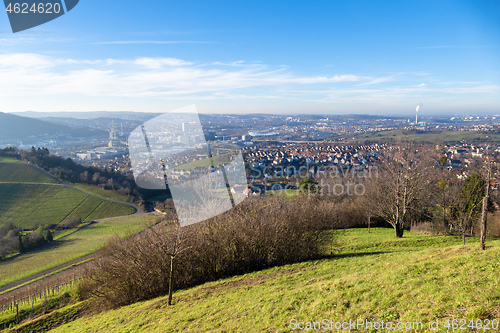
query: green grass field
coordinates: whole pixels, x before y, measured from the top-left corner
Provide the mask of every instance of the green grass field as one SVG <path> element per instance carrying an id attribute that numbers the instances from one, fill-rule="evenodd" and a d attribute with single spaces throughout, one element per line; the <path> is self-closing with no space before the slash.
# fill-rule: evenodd
<path id="1" fill-rule="evenodd" d="M 369 235 L 365 229 L 342 230 L 334 232 L 334 254 L 324 259 L 273 268 L 241 276 L 232 277 L 174 293 L 174 303 L 172 307 L 167 306 L 167 298 L 163 297 L 95 315 L 83 317 L 55 329 L 54 332 L 201 332 L 209 331 L 226 332 L 290 332 L 292 318 L 300 322 L 312 322 L 324 319 L 340 322 L 359 319 L 373 322 L 410 323 L 423 322 L 423 329 L 393 331 L 419 332 L 453 332 L 445 327 L 446 321 L 454 319 L 481 320 L 500 318 L 500 260 L 500 240 L 487 240 L 488 248 L 485 252 L 478 249 L 477 239 L 468 239 L 467 246 L 461 246 L 459 239 L 447 236 L 430 236 L 406 232 L 403 239 L 394 239 L 392 229 L 375 228 Z M 25 327 L 25 332 L 51 321 L 50 316 Z M 427 328 L 428 320 L 439 320 L 440 330 L 432 331 Z M 57 311 L 53 316 L 62 316 L 81 304 L 77 304 Z M 361 332 L 376 332 L 385 330 L 360 329 Z M 330 253 L 329 240 L 325 245 L 325 252 Z M 459 330 L 467 333 L 472 330 Z"/>
<path id="2" fill-rule="evenodd" d="M 0 287 L 18 280 L 44 271 L 94 252 L 104 245 L 112 236 L 117 235 L 125 236 L 130 232 L 137 232 L 150 223 L 158 218 L 154 216 L 143 215 L 111 219 L 95 224 L 81 230 L 59 241 L 51 243 L 41 249 L 22 255 L 17 256 L 4 260 L 0 260 Z"/>
<path id="3" fill-rule="evenodd" d="M 273 195 L 281 195 L 285 197 L 290 198 L 294 197 L 300 194 L 301 192 L 298 190 L 288 189 L 284 189 L 286 190 L 274 190 L 266 191 L 266 194 Z"/>

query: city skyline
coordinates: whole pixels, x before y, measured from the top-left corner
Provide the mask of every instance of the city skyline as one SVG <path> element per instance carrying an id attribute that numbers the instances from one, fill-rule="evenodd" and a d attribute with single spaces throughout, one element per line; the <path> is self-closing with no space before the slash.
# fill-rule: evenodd
<path id="1" fill-rule="evenodd" d="M 403 3 L 393 1 L 344 3 L 322 1 L 311 3 L 267 2 L 238 3 L 221 1 L 216 4 L 198 1 L 186 3 L 154 2 L 154 9 L 135 3 L 105 3 L 88 0 L 63 17 L 28 31 L 12 34 L 6 16 L 0 23 L 0 112 L 41 111 L 119 111 L 164 112 L 195 103 L 201 113 L 362 114 L 414 116 L 416 105 L 423 103 L 419 116 L 442 114 L 500 114 L 500 24 L 497 19 L 500 12 L 500 5 L 495 2 L 452 1 Z"/>

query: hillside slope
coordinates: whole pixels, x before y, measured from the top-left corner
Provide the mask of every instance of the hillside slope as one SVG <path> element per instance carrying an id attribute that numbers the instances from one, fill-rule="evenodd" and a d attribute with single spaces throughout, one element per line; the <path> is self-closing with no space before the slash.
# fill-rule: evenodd
<path id="1" fill-rule="evenodd" d="M 480 251 L 475 240 L 470 239 L 465 247 L 459 245 L 460 240 L 452 237 L 427 236 L 406 232 L 404 239 L 394 239 L 390 229 L 374 229 L 370 235 L 363 228 L 336 232 L 336 244 L 337 254 L 326 259 L 273 268 L 254 273 L 209 283 L 187 290 L 174 293 L 174 305 L 169 308 L 165 297 L 135 304 L 89 317 L 83 317 L 57 328 L 53 332 L 202 332 L 206 331 L 239 332 L 289 332 L 299 321 L 304 323 L 329 319 L 334 323 L 360 319 L 375 322 L 423 322 L 423 328 L 417 332 L 428 332 L 428 321 L 438 319 L 441 332 L 452 331 L 445 327 L 447 319 L 489 319 L 500 318 L 500 260 L 500 240 L 488 240 L 488 251 Z M 23 326 L 19 331 L 29 331 L 46 324 L 51 316 L 68 314 L 69 308 L 63 308 L 47 318 Z"/>
<path id="2" fill-rule="evenodd" d="M 0 140 L 21 139 L 25 139 L 31 136 L 35 136 L 42 135 L 46 133 L 50 135 L 59 133 L 68 134 L 74 137 L 84 137 L 96 135 L 106 135 L 105 132 L 88 128 L 77 127 L 73 127 L 52 123 L 46 121 L 0 112 Z"/>
<path id="3" fill-rule="evenodd" d="M 91 220 L 133 214 L 136 210 L 131 206 L 104 200 L 81 192 L 75 189 L 58 184 L 55 180 L 14 159 L 1 158 L 0 163 L 0 224 L 10 220 L 20 227 L 31 227 L 38 222 L 57 224 L 64 221 L 72 216 L 77 216 L 84 220 Z"/>
<path id="4" fill-rule="evenodd" d="M 44 174 L 42 170 L 13 158 L 0 157 L 0 226 L 7 222 L 12 222 L 18 227 L 28 229 L 34 228 L 38 223 L 49 224 L 58 224 L 76 216 L 85 221 L 101 221 L 76 230 L 62 231 L 57 231 L 55 241 L 40 248 L 21 255 L 16 255 L 7 259 L 0 260 L 0 288 L 19 280 L 52 268 L 96 251 L 110 238 L 115 235 L 126 235 L 129 231 L 140 231 L 150 218 L 142 219 L 143 212 L 136 206 L 130 203 L 123 203 L 116 200 L 122 198 L 111 192 L 112 199 L 103 198 L 107 191 L 89 186 L 79 189 L 59 181 Z M 135 214 L 129 218 L 119 218 L 119 217 Z M 87 191 L 96 190 L 97 194 Z M 71 231 L 76 233 L 68 235 Z"/>

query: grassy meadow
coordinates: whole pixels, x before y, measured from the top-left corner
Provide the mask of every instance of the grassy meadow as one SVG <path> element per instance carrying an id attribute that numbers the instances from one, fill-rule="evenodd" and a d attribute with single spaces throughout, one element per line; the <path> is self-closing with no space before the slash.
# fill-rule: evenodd
<path id="1" fill-rule="evenodd" d="M 93 224 L 60 240 L 51 243 L 37 250 L 21 255 L 16 256 L 0 261 L 0 287 L 24 278 L 44 271 L 95 252 L 101 248 L 109 239 L 115 235 L 125 236 L 132 232 L 137 232 L 141 230 L 152 222 L 155 222 L 158 218 L 154 216 L 144 215 L 140 215 L 106 220 L 97 224 Z"/>
<path id="2" fill-rule="evenodd" d="M 272 268 L 253 273 L 208 283 L 192 288 L 175 292 L 173 307 L 167 306 L 166 296 L 91 316 L 87 315 L 74 320 L 85 306 L 80 303 L 61 308 L 47 317 L 23 324 L 17 331 L 26 332 L 41 327 L 54 325 L 56 317 L 68 323 L 56 328 L 53 332 L 238 332 L 292 332 L 291 323 L 320 321 L 326 319 L 338 322 L 361 319 L 373 322 L 423 322 L 423 329 L 403 331 L 414 332 L 430 332 L 427 326 L 428 320 L 439 320 L 439 332 L 453 331 L 444 327 L 448 319 L 500 319 L 500 240 L 487 240 L 487 251 L 479 251 L 477 239 L 469 239 L 466 246 L 460 245 L 460 239 L 449 236 L 432 236 L 405 232 L 403 239 L 394 239 L 393 229 L 373 228 L 370 234 L 364 229 L 341 230 L 325 234 L 325 259 Z M 359 329 L 364 333 L 377 330 Z"/>
<path id="3" fill-rule="evenodd" d="M 284 189 L 286 190 L 272 190 L 266 191 L 266 194 L 273 195 L 281 195 L 285 197 L 290 198 L 294 197 L 300 194 L 301 192 L 298 190 L 288 189 Z"/>

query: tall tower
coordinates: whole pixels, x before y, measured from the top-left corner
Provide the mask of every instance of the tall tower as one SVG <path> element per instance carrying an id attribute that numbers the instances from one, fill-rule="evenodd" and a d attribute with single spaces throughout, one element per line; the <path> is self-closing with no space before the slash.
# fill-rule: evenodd
<path id="1" fill-rule="evenodd" d="M 114 118 L 112 118 L 112 123 L 109 135 L 110 140 L 111 139 L 116 139 L 116 135 L 114 122 Z"/>
<path id="2" fill-rule="evenodd" d="M 109 135 L 109 140 L 108 147 L 112 148 L 113 146 L 113 140 L 116 140 L 117 138 L 114 123 L 114 117 L 112 120 L 112 124 Z"/>

